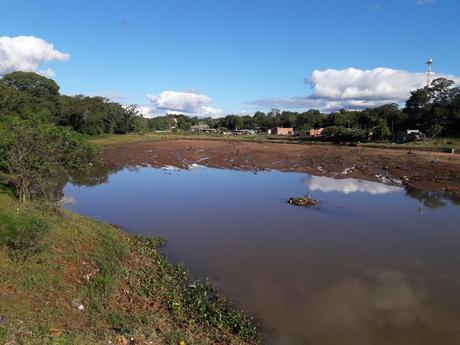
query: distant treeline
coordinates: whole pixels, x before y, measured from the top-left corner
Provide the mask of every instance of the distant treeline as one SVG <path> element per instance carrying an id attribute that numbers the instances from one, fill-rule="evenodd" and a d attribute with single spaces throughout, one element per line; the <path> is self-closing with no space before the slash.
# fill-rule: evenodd
<path id="1" fill-rule="evenodd" d="M 351 111 L 343 109 L 329 114 L 323 113 L 318 110 L 310 110 L 303 112 L 282 111 L 275 115 L 258 111 L 252 116 L 229 115 L 216 119 L 211 118 L 201 119 L 194 117 L 171 115 L 156 118 L 149 120 L 149 128 L 156 130 L 163 130 L 175 125 L 175 120 L 179 129 L 187 130 L 192 125 L 204 122 L 212 128 L 224 128 L 232 130 L 241 129 L 255 129 L 266 130 L 276 126 L 291 127 L 300 132 L 315 128 L 327 128 L 325 134 L 348 135 L 350 140 L 354 136 L 364 136 L 371 131 L 374 139 L 391 139 L 397 132 L 407 129 L 418 129 L 430 136 L 460 136 L 460 89 L 453 86 L 455 82 L 442 78 L 433 81 L 430 86 L 419 89 L 412 92 L 403 109 L 399 108 L 398 104 L 386 104 L 378 107 L 357 111 Z"/>
<path id="2" fill-rule="evenodd" d="M 148 119 L 140 116 L 135 105 L 125 106 L 102 97 L 72 96 L 60 95 L 58 85 L 52 80 L 31 72 L 13 72 L 0 79 L 0 117 L 15 116 L 24 119 L 35 119 L 41 122 L 68 127 L 80 133 L 91 135 L 106 134 L 122 134 L 150 130 L 164 130 L 175 128 L 182 130 L 189 130 L 191 126 L 203 122 L 214 128 L 233 130 L 240 129 L 255 129 L 266 130 L 276 126 L 291 127 L 298 131 L 304 131 L 314 128 L 328 128 L 327 133 L 346 133 L 359 136 L 372 131 L 374 139 L 391 139 L 397 132 L 407 129 L 418 129 L 430 136 L 460 136 L 460 89 L 454 86 L 454 82 L 443 78 L 435 79 L 429 87 L 425 87 L 412 92 L 403 109 L 396 104 L 388 104 L 359 111 L 341 110 L 328 114 L 313 109 L 303 112 L 282 111 L 274 115 L 258 111 L 253 116 L 229 115 L 217 119 L 193 117 L 185 115 L 167 115 Z"/>
<path id="3" fill-rule="evenodd" d="M 102 97 L 72 96 L 60 95 L 58 85 L 52 80 L 30 72 L 13 72 L 0 79 L 0 116 L 14 116 L 26 120 L 33 119 L 43 123 L 50 123 L 71 128 L 76 131 L 84 134 L 93 135 L 108 133 L 123 134 L 135 131 L 147 126 L 147 120 L 139 116 L 135 106 L 125 106 Z"/>

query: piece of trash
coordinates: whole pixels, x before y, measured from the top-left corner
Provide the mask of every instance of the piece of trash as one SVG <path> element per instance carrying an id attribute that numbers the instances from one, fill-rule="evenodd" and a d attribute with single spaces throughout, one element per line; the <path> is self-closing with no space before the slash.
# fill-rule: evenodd
<path id="1" fill-rule="evenodd" d="M 82 299 L 73 299 L 71 303 L 77 310 L 82 311 L 85 309 L 85 308 L 81 300 Z"/>

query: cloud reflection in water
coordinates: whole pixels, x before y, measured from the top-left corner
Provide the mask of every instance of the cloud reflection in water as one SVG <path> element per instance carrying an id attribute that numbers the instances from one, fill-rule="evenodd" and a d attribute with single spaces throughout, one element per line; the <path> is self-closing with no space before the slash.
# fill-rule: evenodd
<path id="1" fill-rule="evenodd" d="M 309 176 L 304 178 L 303 182 L 311 191 L 332 192 L 340 192 L 346 194 L 358 192 L 362 192 L 376 195 L 403 191 L 400 187 L 392 186 L 376 182 L 355 179 L 351 178 L 343 179 L 336 179 L 327 177 Z"/>

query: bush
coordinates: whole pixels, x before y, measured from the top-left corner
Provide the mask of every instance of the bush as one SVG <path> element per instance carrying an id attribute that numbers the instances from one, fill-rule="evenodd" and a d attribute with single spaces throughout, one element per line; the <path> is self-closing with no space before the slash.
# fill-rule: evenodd
<path id="1" fill-rule="evenodd" d="M 43 198 L 49 201 L 54 202 L 58 200 L 70 170 L 85 168 L 94 163 L 98 154 L 98 149 L 86 141 L 82 135 L 65 128 L 30 120 L 22 120 L 15 117 L 6 117 L 0 124 L 0 163 L 12 177 L 21 201 L 25 202 L 33 198 Z"/>
<path id="2" fill-rule="evenodd" d="M 330 126 L 325 128 L 322 134 L 326 138 L 331 141 L 339 142 L 343 141 L 346 142 L 350 142 L 365 141 L 368 139 L 367 132 L 363 130 L 356 128 L 348 128 L 336 126 Z"/>
<path id="3" fill-rule="evenodd" d="M 44 221 L 38 218 L 22 214 L 17 214 L 17 215 L 6 213 L 0 209 L 0 245 L 4 245 L 15 254 L 19 251 L 23 252 L 20 254 L 25 254 L 27 250 L 35 247 L 40 236 L 44 232 L 48 229 L 48 224 Z"/>

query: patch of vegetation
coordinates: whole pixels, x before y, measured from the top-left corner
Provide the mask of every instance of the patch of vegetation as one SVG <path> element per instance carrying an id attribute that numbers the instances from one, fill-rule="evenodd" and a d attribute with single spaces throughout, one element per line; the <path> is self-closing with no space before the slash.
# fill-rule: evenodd
<path id="1" fill-rule="evenodd" d="M 217 133 L 201 133 L 182 131 L 177 131 L 173 132 L 156 132 L 141 134 L 113 135 L 107 135 L 97 136 L 89 138 L 90 142 L 102 147 L 107 147 L 120 146 L 125 144 L 148 141 L 156 141 L 166 139 L 172 140 L 173 139 L 206 140 L 244 141 L 266 142 L 267 140 L 266 136 L 258 135 L 249 135 L 227 136 Z"/>
<path id="2" fill-rule="evenodd" d="M 21 72 L 17 71 L 6 75 L 0 79 L 0 117 L 9 115 L 18 117 L 25 120 L 33 119 L 44 123 L 53 124 L 70 128 L 83 134 L 94 135 L 109 133 L 123 134 L 142 130 L 147 127 L 147 120 L 139 116 L 135 106 L 126 107 L 103 97 L 89 97 L 81 95 L 72 96 L 60 95 L 57 83 L 50 79 L 32 72 Z"/>
<path id="3" fill-rule="evenodd" d="M 258 328 L 254 326 L 252 319 L 236 309 L 228 299 L 218 294 L 217 290 L 207 281 L 193 280 L 189 273 L 180 265 L 171 265 L 156 249 L 162 242 L 157 239 L 138 237 L 134 237 L 132 241 L 132 248 L 142 257 L 149 258 L 154 261 L 156 265 L 143 265 L 133 272 L 129 280 L 129 285 L 139 294 L 155 300 L 159 300 L 168 308 L 177 324 L 184 325 L 194 323 L 203 327 L 208 331 L 234 334 L 249 342 L 257 340 L 260 336 Z"/>
<path id="4" fill-rule="evenodd" d="M 28 255 L 30 251 L 36 247 L 39 238 L 48 228 L 47 222 L 39 218 L 25 214 L 19 211 L 15 214 L 9 214 L 0 209 L 0 246 L 5 245 L 9 250 L 10 255 L 15 257 L 19 255 L 23 256 Z"/>
<path id="5" fill-rule="evenodd" d="M 0 190 L 0 227 L 1 231 L 0 258 L 0 316 L 9 321 L 0 323 L 0 343 L 21 344 L 85 344 L 128 343 L 132 337 L 136 344 L 179 344 L 182 340 L 187 344 L 258 344 L 258 333 L 247 316 L 235 309 L 229 301 L 218 295 L 214 288 L 206 282 L 194 282 L 183 267 L 170 264 L 158 251 L 164 240 L 153 238 L 146 239 L 127 234 L 112 226 L 59 209 L 50 208 L 40 202 L 30 203 L 26 206 L 22 205 L 12 196 Z M 19 263 L 17 257 L 23 258 Z"/>
<path id="6" fill-rule="evenodd" d="M 0 165 L 4 166 L 14 182 L 21 201 L 25 202 L 32 199 L 41 198 L 54 202 L 59 200 L 66 177 L 70 170 L 85 168 L 94 163 L 98 154 L 98 148 L 88 143 L 81 134 L 72 131 L 65 128 L 30 120 L 22 120 L 15 117 L 4 117 L 0 123 L 0 152 L 4 153 L 0 158 Z"/>
<path id="7" fill-rule="evenodd" d="M 87 300 L 88 310 L 95 319 L 99 318 L 101 313 L 106 314 L 110 313 L 110 300 L 117 283 L 118 276 L 120 275 L 123 262 L 127 255 L 128 249 L 115 233 L 109 231 L 100 241 L 97 245 L 103 248 L 110 248 L 110 250 L 101 250 L 101 255 L 94 257 L 95 269 L 89 273 L 88 280 L 83 289 L 83 300 Z"/>

